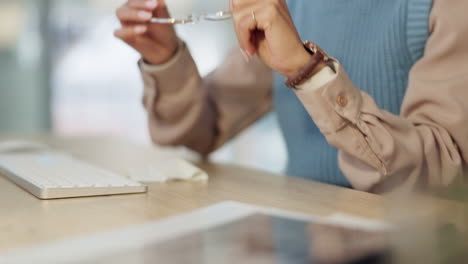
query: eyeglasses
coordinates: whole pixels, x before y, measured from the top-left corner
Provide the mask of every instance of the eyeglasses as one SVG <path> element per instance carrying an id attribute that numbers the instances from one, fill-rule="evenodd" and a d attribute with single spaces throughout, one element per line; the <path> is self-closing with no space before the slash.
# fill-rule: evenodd
<path id="1" fill-rule="evenodd" d="M 187 17 L 183 18 L 153 18 L 151 19 L 151 23 L 172 24 L 195 24 L 203 20 L 208 21 L 222 21 L 230 19 L 232 16 L 230 12 L 228 11 L 217 11 L 219 12 L 211 13 L 207 13 L 196 15 L 188 15 Z"/>

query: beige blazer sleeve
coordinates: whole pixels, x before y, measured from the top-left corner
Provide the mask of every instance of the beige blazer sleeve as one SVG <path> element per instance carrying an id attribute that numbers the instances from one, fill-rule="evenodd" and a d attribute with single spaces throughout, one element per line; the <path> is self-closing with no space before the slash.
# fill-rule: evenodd
<path id="1" fill-rule="evenodd" d="M 245 128 L 270 111 L 272 102 L 272 73 L 259 59 L 254 59 L 249 63 L 245 62 L 239 49 L 234 49 L 226 58 L 223 64 L 205 78 L 201 77 L 187 47 L 182 44 L 177 55 L 165 66 L 154 70 L 140 61 L 140 66 L 144 82 L 144 93 L 143 102 L 148 114 L 148 124 L 152 140 L 156 143 L 162 145 L 183 145 L 200 153 L 206 155 L 218 148 Z"/>
<path id="2" fill-rule="evenodd" d="M 449 185 L 461 179 L 466 181 L 466 172 L 468 161 L 468 20 L 465 13 L 468 8 L 468 1 L 464 0 L 435 0 L 430 20 L 431 32 L 423 58 L 415 64 L 410 73 L 409 84 L 399 116 L 390 113 L 378 108 L 374 101 L 370 96 L 353 85 L 343 68 L 338 67 L 339 71 L 332 81 L 317 90 L 300 90 L 297 94 L 329 142 L 340 149 L 339 162 L 342 171 L 356 189 L 378 193 L 401 188 L 413 189 L 418 188 L 429 188 Z"/>

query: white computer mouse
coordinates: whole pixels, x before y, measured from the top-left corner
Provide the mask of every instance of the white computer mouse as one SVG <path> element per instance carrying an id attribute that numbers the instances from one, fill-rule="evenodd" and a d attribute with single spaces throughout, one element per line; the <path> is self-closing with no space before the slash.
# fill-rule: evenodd
<path id="1" fill-rule="evenodd" d="M 12 153 L 23 152 L 32 152 L 48 150 L 49 148 L 47 145 L 36 142 L 26 141 L 16 140 L 12 140 L 10 141 L 1 141 L 0 144 L 0 154 Z"/>

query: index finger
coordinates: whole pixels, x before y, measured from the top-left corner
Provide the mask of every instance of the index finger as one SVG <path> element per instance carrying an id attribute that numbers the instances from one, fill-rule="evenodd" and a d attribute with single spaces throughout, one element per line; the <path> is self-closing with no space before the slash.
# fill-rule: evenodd
<path id="1" fill-rule="evenodd" d="M 137 9 L 141 9 L 149 11 L 153 11 L 158 5 L 158 1 L 156 0 L 129 0 L 127 5 L 130 7 Z"/>

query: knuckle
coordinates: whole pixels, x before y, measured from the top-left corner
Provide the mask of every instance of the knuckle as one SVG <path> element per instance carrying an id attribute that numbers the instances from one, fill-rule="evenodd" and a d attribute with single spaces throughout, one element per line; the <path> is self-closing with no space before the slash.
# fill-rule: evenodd
<path id="1" fill-rule="evenodd" d="M 127 6 L 134 7 L 139 7 L 143 4 L 139 1 L 131 0 L 129 0 L 127 4 Z"/>
<path id="2" fill-rule="evenodd" d="M 128 4 L 135 5 L 143 5 L 149 0 L 128 0 Z"/>
<path id="3" fill-rule="evenodd" d="M 282 7 L 279 1 L 275 1 L 274 0 L 273 5 L 279 13 L 279 11 L 280 11 Z"/>
<path id="4" fill-rule="evenodd" d="M 235 10 L 237 10 L 240 6 L 242 0 L 230 0 L 233 2 L 231 2 L 232 4 L 232 8 Z"/>
<path id="5" fill-rule="evenodd" d="M 242 16 L 238 14 L 234 14 L 233 17 L 233 21 L 235 26 L 237 27 L 242 20 L 243 17 Z"/>
<path id="6" fill-rule="evenodd" d="M 282 8 L 284 7 L 284 3 L 283 0 L 273 0 L 273 4 L 277 6 L 278 8 Z"/>
<path id="7" fill-rule="evenodd" d="M 272 20 L 276 18 L 277 17 L 279 13 L 279 9 L 277 5 L 273 4 L 272 4 L 268 6 L 265 11 L 266 15 L 266 17 L 269 19 L 267 20 Z"/>
<path id="8" fill-rule="evenodd" d="M 125 40 L 125 34 L 123 30 L 124 29 L 120 29 L 118 31 L 117 29 L 114 33 L 114 36 L 118 38 L 123 40 L 124 38 Z"/>
<path id="9" fill-rule="evenodd" d="M 117 8 L 116 12 L 115 12 L 117 17 L 120 19 L 123 19 L 124 17 L 125 9 L 127 8 L 124 6 L 120 6 L 122 7 Z"/>

